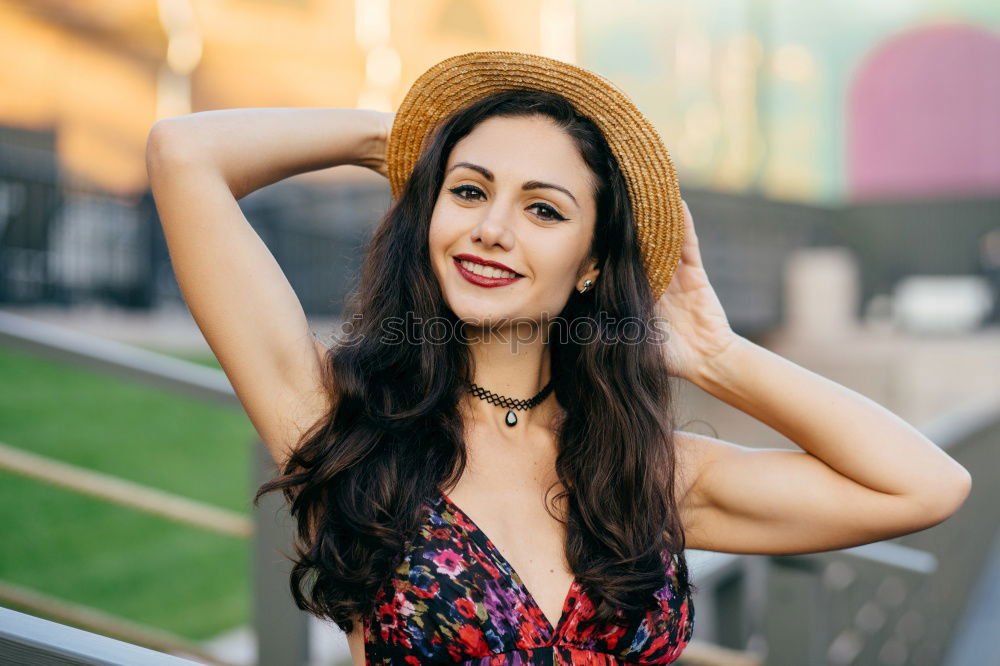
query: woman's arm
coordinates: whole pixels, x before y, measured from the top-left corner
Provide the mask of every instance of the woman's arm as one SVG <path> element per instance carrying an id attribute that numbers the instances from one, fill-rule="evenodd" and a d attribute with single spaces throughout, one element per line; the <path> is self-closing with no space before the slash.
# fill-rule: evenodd
<path id="1" fill-rule="evenodd" d="M 902 419 L 868 398 L 800 366 L 734 333 L 705 274 L 692 215 L 684 204 L 684 244 L 677 269 L 658 305 L 658 312 L 668 320 L 670 334 L 664 349 L 672 372 L 782 433 L 804 450 L 755 449 L 684 431 L 675 432 L 679 472 L 676 490 L 689 547 L 728 552 L 781 554 L 822 551 L 864 544 L 924 529 L 944 520 L 961 506 L 971 489 L 971 477 L 964 468 Z"/>
<path id="2" fill-rule="evenodd" d="M 189 156 L 208 162 L 218 171 L 237 200 L 256 190 L 296 174 L 347 164 L 366 166 L 385 176 L 385 146 L 394 114 L 368 109 L 334 108 L 248 108 L 206 111 L 160 120 L 154 126 L 149 138 L 168 143 L 170 150 L 182 150 Z"/>
<path id="3" fill-rule="evenodd" d="M 158 121 L 149 134 L 146 151 L 147 172 L 173 267 L 184 300 L 234 388 L 244 408 L 277 464 L 283 464 L 301 434 L 330 407 L 322 382 L 326 349 L 310 332 L 301 304 L 275 259 L 241 212 L 237 199 L 261 187 L 300 172 L 342 164 L 362 164 L 383 173 L 379 163 L 391 114 L 357 109 L 237 109 L 196 113 Z"/>
<path id="4" fill-rule="evenodd" d="M 853 546 L 917 531 L 941 522 L 960 507 L 970 491 L 971 478 L 967 470 L 900 417 L 865 396 L 810 371 L 740 336 L 719 355 L 707 361 L 691 378 L 700 388 L 768 425 L 798 444 L 804 451 L 748 448 L 690 433 L 680 433 L 680 446 L 697 458 L 697 477 L 690 491 L 687 523 L 692 527 L 693 547 L 734 552 L 781 553 L 808 552 Z"/>

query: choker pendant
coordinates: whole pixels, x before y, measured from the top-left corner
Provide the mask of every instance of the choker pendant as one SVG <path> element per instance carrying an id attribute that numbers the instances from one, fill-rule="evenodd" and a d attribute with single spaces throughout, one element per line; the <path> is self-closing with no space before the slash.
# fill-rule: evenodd
<path id="1" fill-rule="evenodd" d="M 470 393 L 497 406 L 507 407 L 507 411 L 504 423 L 510 427 L 517 425 L 518 419 L 514 409 L 529 409 L 535 406 L 545 399 L 554 386 L 554 381 L 550 380 L 548 384 L 532 398 L 527 400 L 519 399 L 514 399 L 494 393 L 474 383 L 470 383 Z"/>

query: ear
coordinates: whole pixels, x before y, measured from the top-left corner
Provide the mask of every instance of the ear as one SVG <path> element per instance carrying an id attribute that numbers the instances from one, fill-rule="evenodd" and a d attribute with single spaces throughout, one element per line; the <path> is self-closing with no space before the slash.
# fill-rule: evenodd
<path id="1" fill-rule="evenodd" d="M 583 282 L 588 279 L 593 283 L 595 283 L 601 270 L 597 268 L 598 261 L 596 257 L 591 257 L 578 277 L 577 282 L 577 290 L 582 289 L 583 287 Z"/>

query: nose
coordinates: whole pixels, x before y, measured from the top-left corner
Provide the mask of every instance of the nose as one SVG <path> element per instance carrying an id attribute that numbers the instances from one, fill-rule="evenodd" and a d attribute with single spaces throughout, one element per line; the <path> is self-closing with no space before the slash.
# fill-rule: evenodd
<path id="1" fill-rule="evenodd" d="M 507 250 L 513 249 L 514 235 L 512 228 L 512 221 L 508 216 L 508 207 L 498 200 L 487 211 L 479 222 L 473 229 L 471 233 L 471 240 L 474 242 L 478 241 L 488 247 L 498 246 Z"/>

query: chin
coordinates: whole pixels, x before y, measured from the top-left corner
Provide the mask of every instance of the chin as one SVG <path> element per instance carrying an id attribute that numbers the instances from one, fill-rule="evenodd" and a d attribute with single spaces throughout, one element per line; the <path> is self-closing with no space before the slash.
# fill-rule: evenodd
<path id="1" fill-rule="evenodd" d="M 516 312 L 512 312 L 502 309 L 479 306 L 469 304 L 451 308 L 457 318 L 467 325 L 482 328 L 492 328 L 502 325 L 509 325 L 511 320 L 519 316 Z"/>
<path id="2" fill-rule="evenodd" d="M 502 325 L 508 325 L 512 319 L 524 317 L 523 311 L 518 304 L 506 302 L 501 303 L 491 302 L 491 297 L 487 296 L 476 298 L 464 294 L 460 296 L 446 297 L 446 301 L 457 318 L 467 325 L 483 328 L 491 328 Z M 503 300 L 504 297 L 497 296 L 492 298 Z"/>

